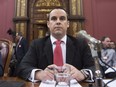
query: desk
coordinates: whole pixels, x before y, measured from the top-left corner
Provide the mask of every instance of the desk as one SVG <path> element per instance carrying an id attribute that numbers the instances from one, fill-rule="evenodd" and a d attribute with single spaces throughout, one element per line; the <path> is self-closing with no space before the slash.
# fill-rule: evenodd
<path id="1" fill-rule="evenodd" d="M 23 87 L 39 87 L 39 83 L 34 83 L 23 80 L 17 77 L 0 77 L 0 80 L 11 81 L 16 81 L 20 82 L 21 81 L 25 83 L 25 86 Z M 81 87 L 89 87 L 88 84 L 89 83 L 79 83 L 83 86 Z"/>
<path id="2" fill-rule="evenodd" d="M 39 83 L 34 83 L 23 80 L 17 77 L 0 77 L 0 80 L 11 81 L 15 81 L 20 82 L 20 81 L 25 83 L 25 86 L 23 87 L 39 87 Z"/>

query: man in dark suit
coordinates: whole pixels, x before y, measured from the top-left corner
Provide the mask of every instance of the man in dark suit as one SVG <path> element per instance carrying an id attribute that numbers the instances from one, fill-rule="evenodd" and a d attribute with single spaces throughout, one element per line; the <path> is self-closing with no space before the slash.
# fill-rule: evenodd
<path id="1" fill-rule="evenodd" d="M 16 33 L 16 57 L 19 64 L 26 53 L 28 49 L 28 45 L 27 40 L 23 37 L 21 32 L 17 32 L 19 33 Z"/>
<path id="2" fill-rule="evenodd" d="M 67 29 L 69 26 L 69 22 L 67 16 L 68 18 L 66 11 L 60 8 L 59 8 L 57 9 L 52 10 L 48 16 L 48 18 L 47 25 L 50 31 L 50 36 L 47 36 L 47 37 L 35 40 L 32 42 L 28 51 L 21 62 L 19 67 L 18 70 L 18 76 L 19 76 L 24 79 L 33 81 L 33 82 L 45 80 L 53 80 L 54 78 L 54 73 L 53 71 L 48 69 L 48 67 L 50 68 L 54 68 L 55 66 L 53 60 L 54 49 L 55 47 L 54 41 L 59 40 L 63 41 L 62 42 L 61 44 L 63 56 L 63 64 L 69 66 L 71 70 L 70 73 L 71 77 L 79 81 L 85 80 L 86 79 L 90 79 L 91 76 L 88 75 L 90 75 L 89 71 L 92 71 L 90 70 L 94 65 L 94 63 L 93 58 L 92 58 L 90 49 L 88 45 L 85 41 L 81 39 L 77 39 L 73 37 L 67 35 Z M 87 69 L 85 70 L 83 69 Z M 88 71 L 87 70 L 88 69 Z"/>
<path id="3" fill-rule="evenodd" d="M 16 70 L 19 64 L 26 53 L 28 49 L 28 45 L 27 40 L 23 37 L 21 32 L 20 32 L 16 33 L 15 39 L 16 45 L 15 47 L 14 45 L 14 51 L 15 49 L 14 54 L 14 55 L 11 61 L 11 66 L 10 64 L 11 68 L 10 76 L 16 76 Z M 15 65 L 12 64 L 13 62 L 14 64 Z"/>

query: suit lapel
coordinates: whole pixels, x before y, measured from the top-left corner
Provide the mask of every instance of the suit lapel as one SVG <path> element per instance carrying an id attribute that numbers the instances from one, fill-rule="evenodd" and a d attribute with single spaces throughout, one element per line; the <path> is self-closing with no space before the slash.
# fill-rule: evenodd
<path id="1" fill-rule="evenodd" d="M 69 37 L 67 38 L 66 51 L 66 63 L 72 64 L 72 61 L 74 57 L 75 51 L 74 52 L 75 48 L 74 45 L 71 39 Z"/>
<path id="2" fill-rule="evenodd" d="M 47 60 L 49 64 L 53 64 L 53 55 L 52 44 L 50 38 L 48 38 L 45 44 L 45 46 L 44 51 L 47 58 Z"/>
<path id="3" fill-rule="evenodd" d="M 75 48 L 72 40 L 68 37 L 67 36 L 66 50 L 66 63 L 72 64 L 72 61 L 74 57 L 75 52 Z M 49 37 L 46 41 L 44 49 L 45 54 L 47 58 L 47 60 L 49 64 L 53 64 L 53 55 L 52 44 L 50 39 Z"/>

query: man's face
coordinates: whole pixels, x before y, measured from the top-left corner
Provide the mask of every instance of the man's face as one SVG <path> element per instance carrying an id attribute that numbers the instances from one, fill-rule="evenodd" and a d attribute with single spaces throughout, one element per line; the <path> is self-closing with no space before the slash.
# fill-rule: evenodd
<path id="1" fill-rule="evenodd" d="M 67 33 L 67 29 L 69 26 L 69 22 L 67 18 L 67 15 L 65 11 L 61 9 L 53 9 L 55 10 L 51 11 L 48 22 L 47 23 L 48 28 L 49 28 L 52 35 L 56 38 L 61 38 Z"/>
<path id="2" fill-rule="evenodd" d="M 114 42 L 110 42 L 110 44 L 111 48 L 115 48 L 115 43 Z"/>
<path id="3" fill-rule="evenodd" d="M 18 42 L 18 41 L 20 37 L 17 32 L 16 35 L 15 41 Z"/>
<path id="4" fill-rule="evenodd" d="M 105 48 L 109 48 L 110 46 L 110 40 L 111 42 L 110 38 L 107 37 L 107 39 L 106 37 L 104 41 L 102 41 L 103 45 Z"/>

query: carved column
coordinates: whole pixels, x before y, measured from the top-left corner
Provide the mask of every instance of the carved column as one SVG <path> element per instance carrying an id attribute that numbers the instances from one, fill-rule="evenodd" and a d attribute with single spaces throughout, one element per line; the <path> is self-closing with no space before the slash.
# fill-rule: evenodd
<path id="1" fill-rule="evenodd" d="M 77 32 L 82 29 L 83 29 L 84 18 L 83 15 L 83 7 L 82 0 L 69 0 L 69 15 L 70 19 L 69 17 L 70 21 L 71 25 L 70 23 L 72 30 L 71 28 L 69 33 L 75 37 L 76 35 L 75 31 L 76 32 Z"/>
<path id="2" fill-rule="evenodd" d="M 27 24 L 28 20 L 27 11 L 27 1 L 29 0 L 15 0 L 15 16 L 13 20 L 14 20 L 14 23 L 15 27 L 14 25 L 16 32 L 20 32 L 18 31 L 22 32 L 23 36 L 26 37 L 27 35 Z"/>
<path id="3" fill-rule="evenodd" d="M 46 23 L 47 19 L 47 15 L 51 10 L 55 8 L 60 7 L 65 8 L 69 15 L 70 26 L 68 30 L 68 34 L 74 36 L 74 37 L 76 36 L 76 32 L 77 32 L 82 29 L 83 29 L 84 20 L 83 13 L 83 5 L 82 1 L 84 0 L 15 0 L 15 12 L 14 23 L 16 32 L 20 31 L 21 32 L 23 33 L 24 37 L 25 37 L 29 40 L 29 44 L 33 39 L 44 37 L 46 33 L 48 30 Z"/>

